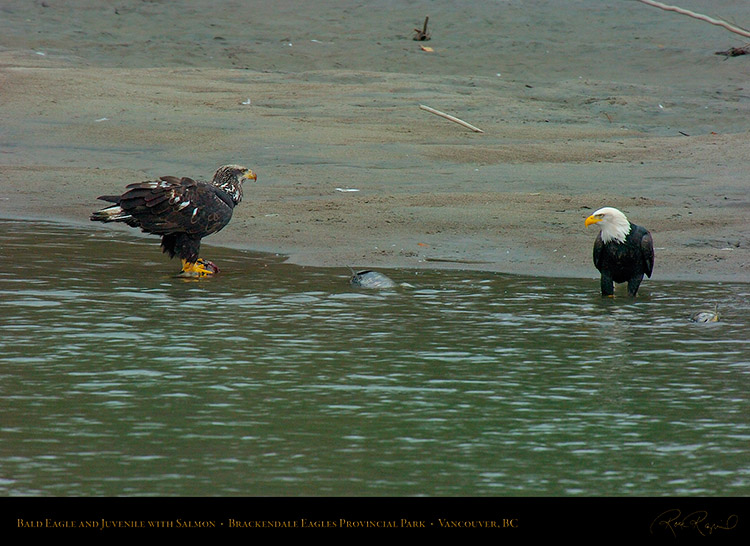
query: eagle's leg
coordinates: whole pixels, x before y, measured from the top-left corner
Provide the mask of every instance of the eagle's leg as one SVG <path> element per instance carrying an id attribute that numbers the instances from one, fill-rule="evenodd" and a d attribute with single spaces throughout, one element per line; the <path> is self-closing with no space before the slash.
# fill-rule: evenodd
<path id="1" fill-rule="evenodd" d="M 643 274 L 642 274 L 632 278 L 628 281 L 628 294 L 632 297 L 636 297 L 639 287 L 643 279 Z"/>
<path id="2" fill-rule="evenodd" d="M 200 246 L 200 238 L 195 238 L 183 233 L 165 235 L 162 239 L 162 246 L 165 252 L 169 253 L 171 257 L 175 255 L 180 256 L 182 264 L 182 270 L 179 276 L 184 277 L 198 278 L 210 276 L 220 271 L 212 262 L 199 258 Z"/>
<path id="3" fill-rule="evenodd" d="M 601 273 L 600 284 L 602 296 L 609 297 L 613 297 L 614 293 L 614 283 L 612 278 L 608 272 L 604 271 Z"/>
<path id="4" fill-rule="evenodd" d="M 179 276 L 190 277 L 204 277 L 213 275 L 219 271 L 219 268 L 212 262 L 198 258 L 197 262 L 190 262 L 182 258 L 182 270 Z"/>

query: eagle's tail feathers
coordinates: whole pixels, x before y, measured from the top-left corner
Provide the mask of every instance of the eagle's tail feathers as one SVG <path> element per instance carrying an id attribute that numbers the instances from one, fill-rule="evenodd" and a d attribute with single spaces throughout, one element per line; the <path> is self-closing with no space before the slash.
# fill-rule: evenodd
<path id="1" fill-rule="evenodd" d="M 91 221 L 110 222 L 124 222 L 132 226 L 136 227 L 139 225 L 137 220 L 127 213 L 118 205 L 113 205 L 92 213 L 90 217 Z"/>

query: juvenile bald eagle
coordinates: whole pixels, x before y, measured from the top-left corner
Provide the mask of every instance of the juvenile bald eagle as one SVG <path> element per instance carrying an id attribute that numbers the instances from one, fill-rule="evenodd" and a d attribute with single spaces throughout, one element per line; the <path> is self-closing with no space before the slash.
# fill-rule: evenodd
<path id="1" fill-rule="evenodd" d="M 162 236 L 161 247 L 170 257 L 179 256 L 182 261 L 182 276 L 201 277 L 214 274 L 219 270 L 213 263 L 199 258 L 201 239 L 220 230 L 230 222 L 234 207 L 242 200 L 242 184 L 245 179 L 256 180 L 256 174 L 248 168 L 237 165 L 226 165 L 217 169 L 211 182 L 197 181 L 187 177 L 161 176 L 159 180 L 136 183 L 126 186 L 126 192 L 119 196 L 107 195 L 97 198 L 114 204 L 91 214 L 91 221 L 112 222 L 123 222 L 144 232 Z"/>
<path id="2" fill-rule="evenodd" d="M 631 223 L 621 211 L 610 207 L 603 207 L 585 219 L 585 225 L 599 224 L 600 232 L 595 241 L 593 252 L 593 262 L 601 274 L 601 291 L 603 296 L 612 296 L 614 292 L 614 283 L 626 283 L 629 296 L 635 297 L 645 274 L 650 278 L 654 263 L 654 253 L 653 242 L 650 232 L 644 228 Z"/>

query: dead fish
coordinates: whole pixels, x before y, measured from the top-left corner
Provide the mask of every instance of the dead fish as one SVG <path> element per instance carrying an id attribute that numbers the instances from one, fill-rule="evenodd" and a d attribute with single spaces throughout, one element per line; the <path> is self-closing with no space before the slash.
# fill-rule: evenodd
<path id="1" fill-rule="evenodd" d="M 709 310 L 705 310 L 694 312 L 696 313 L 691 314 L 690 319 L 691 321 L 700 323 L 717 322 L 719 319 L 718 305 L 716 305 L 713 311 Z"/>
<path id="2" fill-rule="evenodd" d="M 352 276 L 350 279 L 350 284 L 355 287 L 364 288 L 375 289 L 392 288 L 396 287 L 396 283 L 384 274 L 370 270 L 364 270 L 355 272 L 352 268 Z"/>

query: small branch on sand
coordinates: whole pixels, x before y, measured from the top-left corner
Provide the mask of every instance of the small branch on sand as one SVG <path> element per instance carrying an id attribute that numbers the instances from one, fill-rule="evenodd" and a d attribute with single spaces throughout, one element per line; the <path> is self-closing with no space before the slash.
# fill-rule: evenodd
<path id="1" fill-rule="evenodd" d="M 422 30 L 415 28 L 414 31 L 416 33 L 413 39 L 416 41 L 422 41 L 429 40 L 431 36 L 427 29 L 429 17 L 428 15 L 425 19 Z"/>
<path id="2" fill-rule="evenodd" d="M 467 128 L 475 132 L 480 133 L 484 133 L 484 131 L 460 119 L 440 111 L 424 105 L 419 105 L 419 108 L 454 122 Z"/>
<path id="3" fill-rule="evenodd" d="M 731 24 L 723 20 L 696 13 L 679 7 L 665 4 L 652 0 L 637 0 L 643 3 L 667 11 L 672 11 L 707 22 L 714 25 L 720 26 L 732 32 L 746 37 L 750 37 L 750 31 L 741 28 Z"/>
<path id="4" fill-rule="evenodd" d="M 750 54 L 750 46 L 744 46 L 742 47 L 733 47 L 728 50 L 724 51 L 718 51 L 714 53 L 717 55 L 723 55 L 729 57 L 731 57 L 743 55 Z"/>

